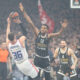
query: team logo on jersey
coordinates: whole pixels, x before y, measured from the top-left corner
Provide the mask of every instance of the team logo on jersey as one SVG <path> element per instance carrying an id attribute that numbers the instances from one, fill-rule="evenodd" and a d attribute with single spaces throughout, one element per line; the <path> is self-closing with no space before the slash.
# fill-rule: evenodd
<path id="1" fill-rule="evenodd" d="M 70 0 L 70 7 L 72 8 L 76 8 L 74 9 L 79 8 L 80 8 L 80 0 Z"/>
<path id="2" fill-rule="evenodd" d="M 41 38 L 40 43 L 44 43 L 44 39 L 42 39 Z"/>
<path id="3" fill-rule="evenodd" d="M 64 55 L 62 55 L 62 58 L 64 58 Z"/>

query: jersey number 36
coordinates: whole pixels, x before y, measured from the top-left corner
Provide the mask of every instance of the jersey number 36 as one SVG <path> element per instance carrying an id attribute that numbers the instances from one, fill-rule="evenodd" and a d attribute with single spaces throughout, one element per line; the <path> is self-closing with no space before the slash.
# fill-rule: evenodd
<path id="1" fill-rule="evenodd" d="M 15 60 L 19 60 L 23 59 L 23 55 L 22 55 L 21 51 L 16 51 L 18 52 L 12 52 L 13 55 Z"/>

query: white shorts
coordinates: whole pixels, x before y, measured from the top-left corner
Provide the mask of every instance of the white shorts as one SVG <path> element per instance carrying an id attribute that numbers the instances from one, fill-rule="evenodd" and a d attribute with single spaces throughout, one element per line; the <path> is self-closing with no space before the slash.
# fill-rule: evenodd
<path id="1" fill-rule="evenodd" d="M 35 64 L 33 64 L 28 60 L 27 60 L 19 64 L 18 62 L 16 65 L 21 72 L 25 75 L 30 76 L 32 78 L 36 78 L 38 76 L 38 72 L 39 72 L 38 68 L 33 65 Z"/>

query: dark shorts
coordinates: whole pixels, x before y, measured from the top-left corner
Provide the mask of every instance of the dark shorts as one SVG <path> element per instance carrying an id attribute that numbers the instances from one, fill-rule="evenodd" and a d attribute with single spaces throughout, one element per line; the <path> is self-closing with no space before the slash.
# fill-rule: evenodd
<path id="1" fill-rule="evenodd" d="M 63 65 L 61 68 L 61 70 L 62 70 L 64 74 L 69 73 L 69 75 L 72 70 L 69 68 L 71 67 L 67 65 Z"/>
<path id="2" fill-rule="evenodd" d="M 43 58 L 36 56 L 35 56 L 34 60 L 34 64 L 38 67 L 42 69 L 44 69 L 50 66 L 49 61 L 50 63 L 49 58 Z"/>
<path id="3" fill-rule="evenodd" d="M 57 80 L 63 80 L 63 77 L 65 77 L 59 74 L 57 74 Z M 78 80 L 77 76 L 73 76 L 75 77 L 70 77 L 69 76 L 70 80 Z M 80 79 L 79 78 L 79 80 L 80 80 Z"/>
<path id="4" fill-rule="evenodd" d="M 73 70 L 69 67 L 71 66 L 65 65 L 61 66 L 61 67 L 58 72 L 59 75 L 64 76 L 67 72 L 69 76 L 70 77 L 75 77 L 77 75 L 76 70 Z"/>

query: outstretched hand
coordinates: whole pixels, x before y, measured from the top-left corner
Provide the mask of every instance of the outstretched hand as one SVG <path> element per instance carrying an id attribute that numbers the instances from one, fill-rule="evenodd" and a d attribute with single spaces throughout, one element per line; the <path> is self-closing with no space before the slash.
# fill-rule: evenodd
<path id="1" fill-rule="evenodd" d="M 9 17 L 7 19 L 7 23 L 9 23 L 10 25 L 11 21 Z"/>
<path id="2" fill-rule="evenodd" d="M 24 16 L 27 20 L 29 23 L 33 25 L 33 23 L 31 19 L 28 15 L 27 12 L 25 12 L 24 8 L 22 4 L 23 3 L 19 3 L 19 7 L 22 12 L 23 12 Z"/>
<path id="3" fill-rule="evenodd" d="M 23 7 L 22 3 L 19 3 L 19 7 L 22 12 L 24 11 L 24 7 Z"/>
<path id="4" fill-rule="evenodd" d="M 68 24 L 68 22 L 65 18 L 63 22 L 61 21 L 60 23 L 63 28 L 66 28 Z"/>
<path id="5" fill-rule="evenodd" d="M 6 21 L 11 22 L 11 21 L 18 24 L 22 22 L 21 21 L 19 18 L 19 13 L 17 12 L 11 12 L 9 15 L 8 20 Z"/>

